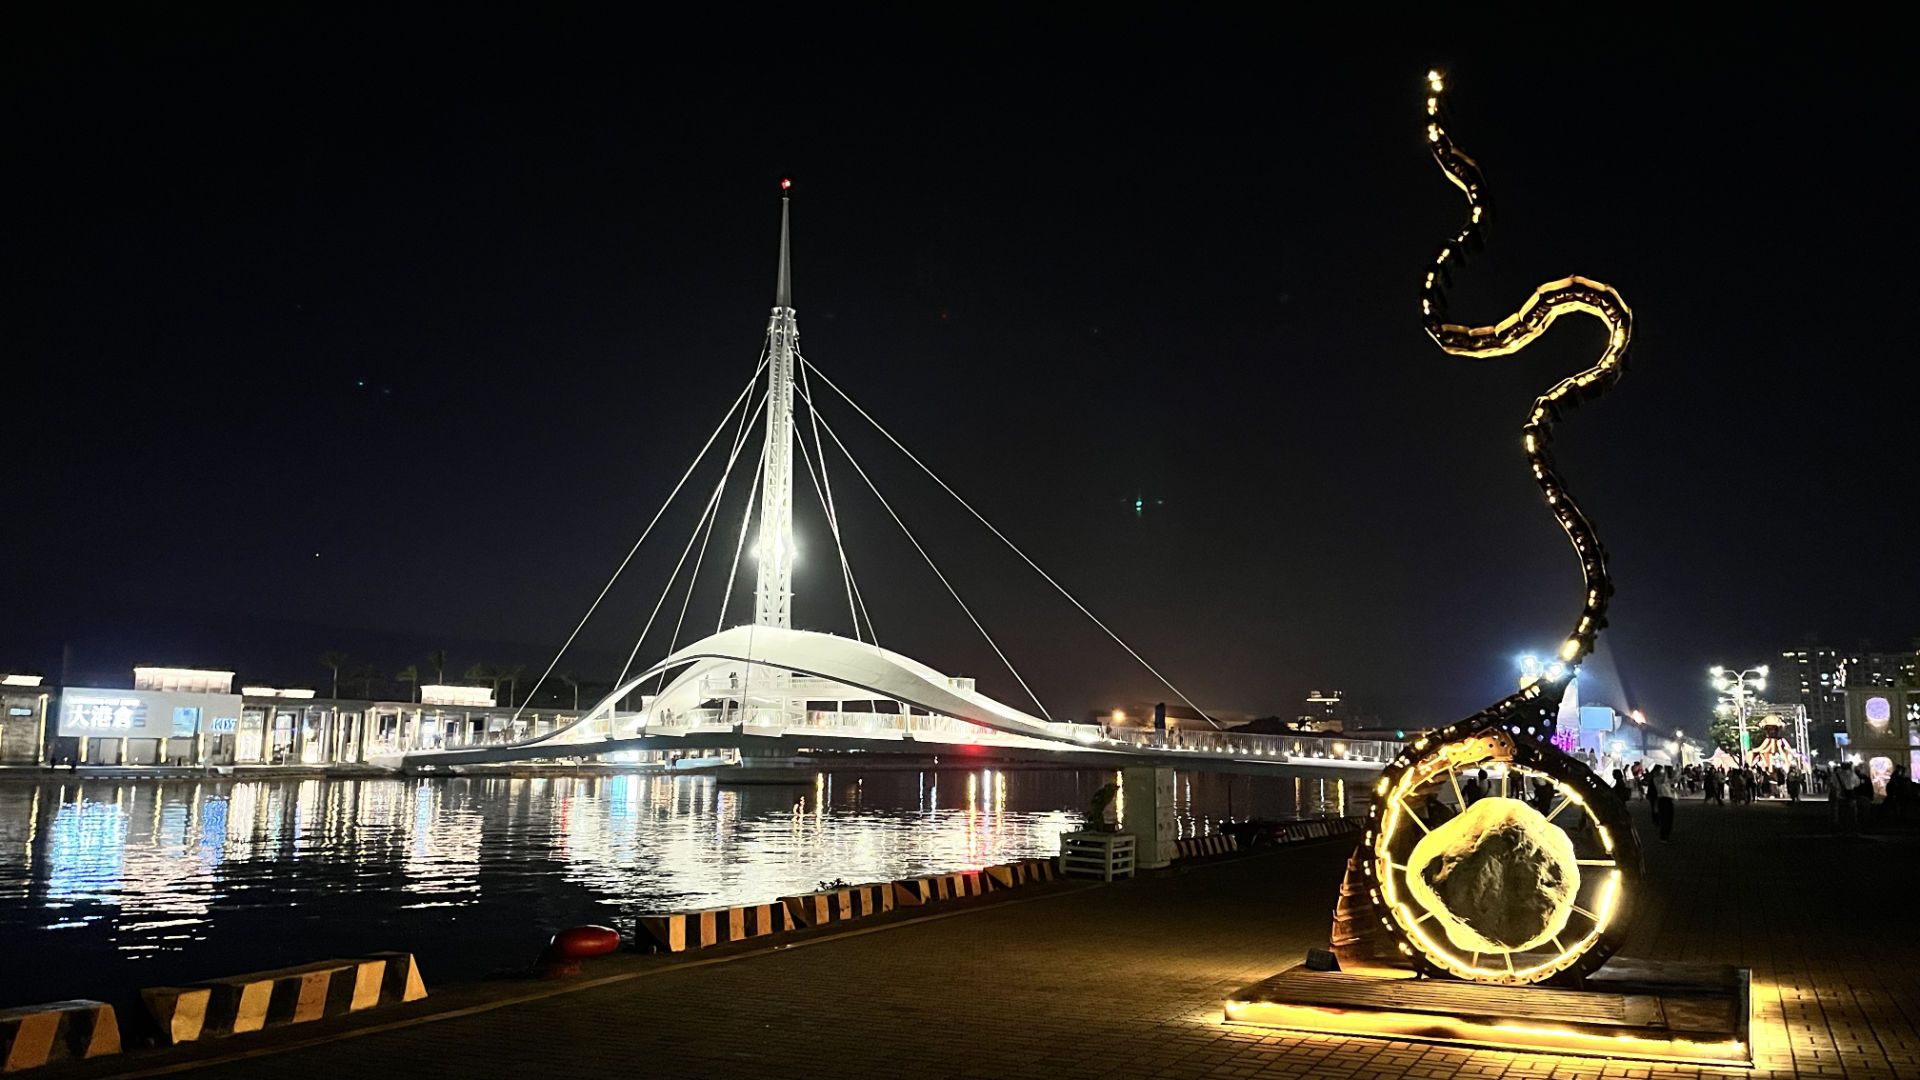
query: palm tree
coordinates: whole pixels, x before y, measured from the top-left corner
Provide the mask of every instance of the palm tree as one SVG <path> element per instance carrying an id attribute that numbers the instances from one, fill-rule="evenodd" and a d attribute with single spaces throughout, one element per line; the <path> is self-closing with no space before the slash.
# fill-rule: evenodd
<path id="1" fill-rule="evenodd" d="M 477 683 L 488 683 L 497 695 L 499 683 L 499 677 L 491 667 L 481 663 L 475 663 L 468 668 L 462 677 L 469 681 Z"/>
<path id="2" fill-rule="evenodd" d="M 345 665 L 349 657 L 343 652 L 336 650 L 329 650 L 318 656 L 318 661 L 321 666 L 330 669 L 332 678 L 331 697 L 337 699 L 339 695 L 339 681 L 341 668 Z"/>
<path id="3" fill-rule="evenodd" d="M 410 685 L 409 701 L 417 701 L 419 697 L 420 672 L 417 665 L 409 665 L 394 675 L 396 680 Z"/>
<path id="4" fill-rule="evenodd" d="M 447 653 L 445 649 L 435 649 L 428 654 L 427 663 L 435 670 L 435 684 L 444 684 Z"/>
<path id="5" fill-rule="evenodd" d="M 571 672 L 564 672 L 558 675 L 558 681 L 572 690 L 573 694 L 573 708 L 577 711 L 579 707 L 581 684 L 577 676 Z"/>
<path id="6" fill-rule="evenodd" d="M 497 673 L 502 681 L 506 682 L 508 690 L 506 705 L 513 706 L 517 681 L 527 674 L 527 668 L 521 664 L 514 664 L 498 669 Z"/>
<path id="7" fill-rule="evenodd" d="M 378 670 L 373 664 L 361 664 L 355 666 L 349 673 L 349 684 L 358 683 L 363 691 L 361 699 L 370 700 L 374 697 L 374 684 L 381 677 Z"/>

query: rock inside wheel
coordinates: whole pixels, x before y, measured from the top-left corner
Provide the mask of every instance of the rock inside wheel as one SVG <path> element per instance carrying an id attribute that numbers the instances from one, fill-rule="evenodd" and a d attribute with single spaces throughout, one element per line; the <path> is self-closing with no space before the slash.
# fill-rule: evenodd
<path id="1" fill-rule="evenodd" d="M 1342 892 L 1360 896 L 1377 926 L 1349 926 L 1345 941 L 1334 943 L 1345 967 L 1404 966 L 1429 976 L 1518 985 L 1577 980 L 1599 968 L 1619 948 L 1641 877 L 1641 854 L 1632 823 L 1621 800 L 1587 767 L 1514 725 L 1468 723 L 1414 741 L 1376 781 L 1369 820 Z"/>

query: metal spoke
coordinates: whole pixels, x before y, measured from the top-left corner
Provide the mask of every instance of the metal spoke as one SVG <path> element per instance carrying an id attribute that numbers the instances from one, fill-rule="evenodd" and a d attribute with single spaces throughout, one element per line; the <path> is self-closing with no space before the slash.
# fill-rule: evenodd
<path id="1" fill-rule="evenodd" d="M 1395 802 L 1403 814 L 1417 824 L 1424 834 L 1432 832 L 1431 828 L 1407 805 L 1404 795 L 1395 796 Z"/>

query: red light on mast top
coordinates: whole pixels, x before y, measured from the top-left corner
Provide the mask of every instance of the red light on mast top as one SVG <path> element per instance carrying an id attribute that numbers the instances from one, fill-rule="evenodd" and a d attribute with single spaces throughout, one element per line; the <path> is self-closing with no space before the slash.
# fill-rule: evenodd
<path id="1" fill-rule="evenodd" d="M 783 178 L 780 182 L 780 187 L 783 192 L 788 191 L 792 186 L 792 180 L 789 178 Z"/>

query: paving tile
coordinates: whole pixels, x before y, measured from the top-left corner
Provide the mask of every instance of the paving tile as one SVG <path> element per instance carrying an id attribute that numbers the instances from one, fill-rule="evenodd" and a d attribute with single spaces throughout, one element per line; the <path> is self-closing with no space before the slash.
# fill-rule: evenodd
<path id="1" fill-rule="evenodd" d="M 1920 1078 L 1920 949 L 1901 924 L 1920 879 L 1920 836 L 1833 837 L 1821 805 L 1710 807 L 1683 801 L 1674 844 L 1650 847 L 1648 890 L 1625 955 L 1743 965 L 1754 971 L 1756 1069 L 1708 1069 L 1232 1028 L 1221 1023 L 1221 1003 L 1230 992 L 1298 961 L 1308 947 L 1324 944 L 1346 847 L 1309 847 L 1186 868 L 1167 876 L 1068 891 L 1034 902 L 981 908 L 965 915 L 639 979 L 459 1018 L 195 1070 L 195 1077 L 337 1080 L 377 1065 L 411 1080 L 555 1075 L 577 1070 L 652 1077 L 1134 1078 L 1316 1078 L 1320 1080 L 1592 1080 L 1693 1080 L 1726 1077 Z M 1863 913 L 1897 905 L 1876 928 Z"/>

